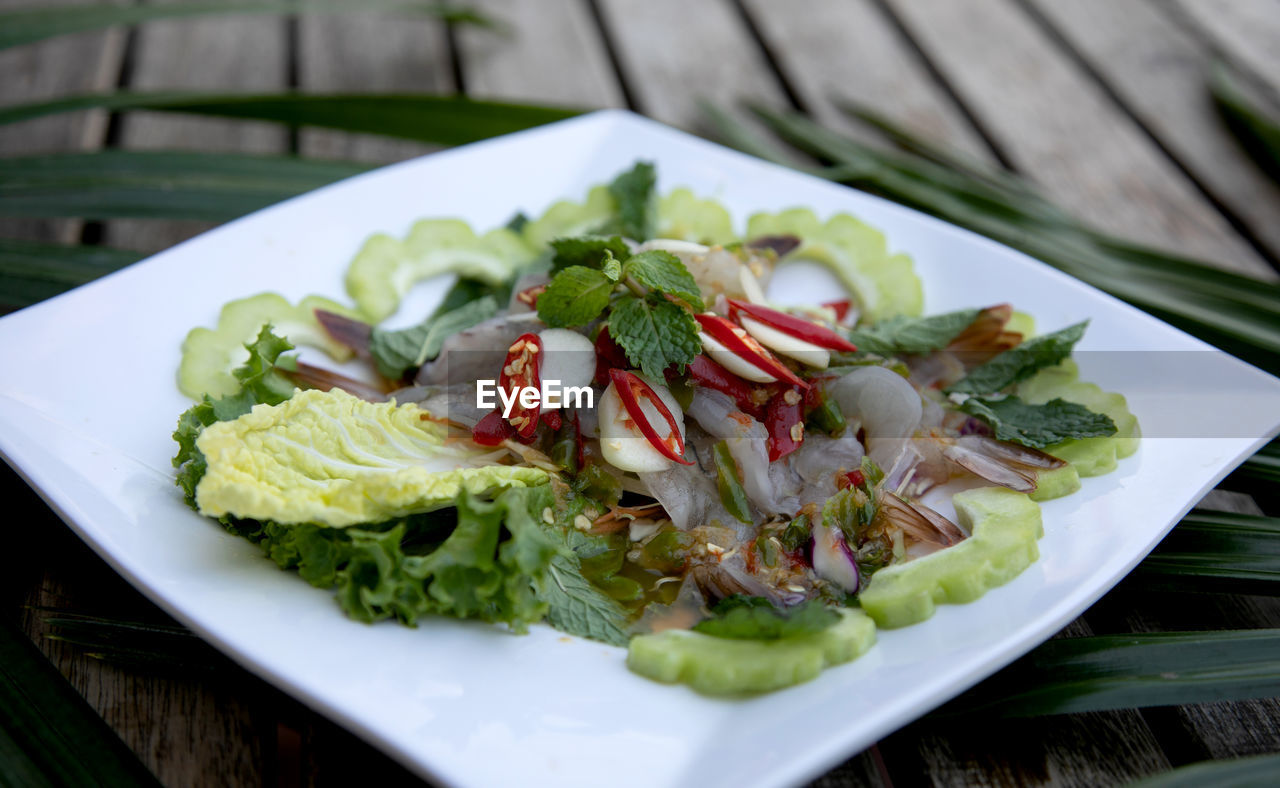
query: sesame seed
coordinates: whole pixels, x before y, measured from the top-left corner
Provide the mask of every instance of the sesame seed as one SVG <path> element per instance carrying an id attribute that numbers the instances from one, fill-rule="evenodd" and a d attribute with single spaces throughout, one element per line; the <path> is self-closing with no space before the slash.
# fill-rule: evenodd
<path id="1" fill-rule="evenodd" d="M 786 586 L 788 590 L 795 592 L 802 593 L 806 591 L 805 587 L 794 584 L 790 584 Z"/>
<path id="2" fill-rule="evenodd" d="M 589 531 L 592 527 L 592 521 L 583 514 L 579 514 L 574 519 L 574 527 L 582 531 Z"/>
<path id="3" fill-rule="evenodd" d="M 804 429 L 804 424 L 799 422 L 791 427 L 790 432 L 790 437 L 797 443 L 803 441 Z"/>
<path id="4" fill-rule="evenodd" d="M 788 389 L 783 396 L 783 401 L 788 405 L 797 405 L 801 400 L 801 395 L 794 389 Z"/>
<path id="5" fill-rule="evenodd" d="M 554 516 L 551 507 L 545 507 L 542 512 L 541 516 L 544 522 L 550 525 L 554 525 Z"/>
<path id="6" fill-rule="evenodd" d="M 722 547 L 713 543 L 708 542 L 706 545 L 706 550 L 710 553 L 717 555 L 722 555 L 726 550 Z"/>

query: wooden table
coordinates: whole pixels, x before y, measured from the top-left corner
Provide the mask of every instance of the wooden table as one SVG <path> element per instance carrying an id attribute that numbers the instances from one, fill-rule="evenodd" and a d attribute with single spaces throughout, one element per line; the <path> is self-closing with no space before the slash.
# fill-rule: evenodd
<path id="1" fill-rule="evenodd" d="M 675 126 L 697 127 L 699 98 L 750 99 L 774 107 L 803 109 L 824 122 L 858 133 L 837 111 L 836 98 L 854 98 L 978 160 L 1001 163 L 1030 177 L 1062 205 L 1106 230 L 1272 279 L 1280 252 L 1280 190 L 1244 157 L 1213 115 L 1202 78 L 1212 56 L 1225 56 L 1280 91 L 1280 0 L 799 0 L 520 0 L 470 0 L 513 26 L 510 37 L 426 20 L 360 15 L 282 19 L 258 17 L 158 23 L 73 36 L 0 53 L 0 103 L 26 102 L 89 90 L 186 88 L 257 91 L 430 91 L 597 107 L 628 107 Z M 212 676 L 164 675 L 102 663 L 48 638 L 39 605 L 157 620 L 161 615 L 79 542 L 12 473 L 4 472 L 4 492 L 26 517 L 5 530 L 20 558 L 6 562 L 4 608 L 165 784 L 413 782 L 414 778 L 363 743 L 238 668 L 226 664 Z M 1280 751 L 1280 702 L 1273 700 L 1060 716 L 979 726 L 926 721 L 910 725 L 816 781 L 821 786 L 912 784 L 1113 784 L 1193 761 Z M 85 112 L 0 129 L 0 155 L 103 148 L 220 150 L 311 155 L 387 163 L 429 151 L 424 146 L 333 132 L 150 114 Z M 1280 602 L 1273 598 L 1180 595 L 1156 598 L 1123 584 L 1062 634 L 1280 625 Z M 0 234 L 158 251 L 205 228 L 192 223 L 0 220 Z M 1213 505 L 1260 512 L 1249 498 L 1215 491 Z M 0 8 L 28 5 L 32 0 L 0 0 Z"/>

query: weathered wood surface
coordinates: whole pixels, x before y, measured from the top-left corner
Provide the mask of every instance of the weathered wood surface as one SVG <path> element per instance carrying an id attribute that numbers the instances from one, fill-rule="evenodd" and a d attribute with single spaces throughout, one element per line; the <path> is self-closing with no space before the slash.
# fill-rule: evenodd
<path id="1" fill-rule="evenodd" d="M 512 36 L 387 16 L 192 21 L 149 24 L 132 31 L 131 68 L 121 74 L 125 32 L 87 34 L 0 54 L 0 102 L 18 102 L 99 88 L 297 89 L 314 92 L 392 90 L 466 93 L 480 97 L 587 106 L 628 106 L 679 127 L 699 128 L 699 99 L 804 109 L 827 123 L 852 130 L 836 100 L 854 99 L 979 160 L 1008 162 L 1043 186 L 1060 203 L 1106 229 L 1260 274 L 1274 275 L 1263 257 L 1275 258 L 1279 204 L 1273 186 L 1249 169 L 1210 112 L 1197 73 L 1211 53 L 1222 52 L 1275 84 L 1276 2 L 1139 0 L 1129 3 L 980 0 L 800 0 L 782 5 L 761 0 L 660 0 L 476 0 L 476 5 L 508 22 Z M 46 638 L 41 615 L 22 605 L 164 618 L 73 537 L 7 470 L 3 480 L 41 526 L 24 535 L 23 554 L 51 556 L 46 565 L 23 567 L 2 600 L 59 667 L 155 772 L 168 784 L 227 783 L 404 783 L 413 778 L 368 746 L 238 669 L 227 667 L 213 681 L 105 666 Z M 1275 700 L 1057 717 L 974 726 L 936 719 L 910 725 L 815 781 L 820 787 L 935 783 L 939 785 L 1114 784 L 1190 761 L 1280 750 Z M 385 162 L 430 150 L 414 144 L 305 128 L 297 134 L 251 124 L 135 113 L 121 122 L 115 143 L 127 147 L 285 152 Z M 1176 605 L 1127 581 L 1059 635 L 1280 624 L 1276 600 L 1188 594 Z M 0 154 L 93 148 L 107 143 L 105 114 L 59 117 L 0 130 Z M 191 224 L 112 222 L 107 231 L 113 243 L 158 249 L 195 231 Z M 49 236 L 55 223 L 3 223 L 0 233 Z M 1214 506 L 1247 510 L 1253 501 L 1218 497 Z M 59 222 L 64 240 L 75 240 L 79 223 Z"/>
<path id="2" fill-rule="evenodd" d="M 465 78 L 467 95 L 477 98 L 547 103 L 572 107 L 601 108 L 626 106 L 626 97 L 611 63 L 608 48 L 599 31 L 589 4 L 576 0 L 547 0 L 537 3 L 510 3 L 503 0 L 478 0 L 473 6 L 503 21 L 508 30 L 499 32 L 462 27 L 457 30 L 458 55 Z"/>
<path id="3" fill-rule="evenodd" d="M 43 41 L 32 45 L 0 52 L 0 103 L 11 104 L 42 101 L 68 94 L 110 89 L 116 84 L 124 51 L 125 32 L 117 29 L 100 32 L 90 32 Z M 107 115 L 102 111 L 39 118 L 10 126 L 0 133 L 0 155 L 10 156 L 86 150 L 100 147 L 105 139 Z M 78 241 L 83 222 L 72 219 L 48 220 L 20 220 L 0 218 L 0 236 L 70 243 Z M 27 6 L 27 0 L 0 0 L 0 11 Z M 78 0 L 57 0 L 63 3 L 72 3 Z"/>
<path id="4" fill-rule="evenodd" d="M 1266 82 L 1275 90 L 1280 92 L 1280 26 L 1276 23 L 1280 15 L 1280 3 L 1275 0 L 1164 0 L 1173 3 L 1206 33 L 1211 45 L 1224 57 L 1250 69 L 1256 77 Z"/>
<path id="5" fill-rule="evenodd" d="M 1205 85 L 1214 54 L 1210 47 L 1148 0 L 1118 3 L 1107 0 L 1078 0 L 1068 3 L 1035 0 L 1031 3 L 1083 58 L 1108 90 L 1112 91 L 1153 137 L 1172 154 L 1194 179 L 1273 260 L 1280 259 L 1280 227 L 1275 206 L 1280 204 L 1280 186 L 1270 179 L 1223 129 Z"/>
<path id="6" fill-rule="evenodd" d="M 138 90 L 187 89 L 257 92 L 279 91 L 286 88 L 285 23 L 276 17 L 207 19 L 196 23 L 184 21 L 154 22 L 137 28 L 132 46 L 132 64 L 127 87 Z M 287 132 L 273 124 L 250 123 L 145 112 L 129 112 L 120 119 L 119 148 L 139 150 L 187 150 L 252 153 L 284 153 L 287 148 Z M 202 222 L 160 222 L 149 220 L 119 220 L 107 224 L 107 244 L 146 252 L 159 251 L 213 226 Z"/>
<path id="7" fill-rule="evenodd" d="M 788 106 L 780 79 L 770 68 L 765 53 L 757 46 L 736 4 L 727 0 L 704 0 L 693 5 L 682 0 L 600 0 L 599 5 L 608 39 L 614 43 L 623 79 L 638 111 L 669 124 L 688 129 L 699 127 L 702 116 L 698 101 L 713 100 L 728 107 L 744 100 L 776 107 Z"/>
<path id="8" fill-rule="evenodd" d="M 1160 152 L 1126 113 L 1066 55 L 1025 10 L 1011 3 L 986 0 L 889 0 L 892 7 L 945 74 L 1011 163 L 1041 184 L 1063 206 L 1100 227 L 1163 248 L 1207 258 L 1225 266 L 1257 273 L 1270 268 L 1232 229 L 1227 221 L 1210 208 L 1181 171 Z"/>
<path id="9" fill-rule="evenodd" d="M 456 89 L 443 22 L 425 17 L 403 17 L 379 14 L 304 17 L 296 23 L 299 27 L 297 59 L 300 90 L 305 92 L 328 93 L 369 91 L 451 93 Z M 317 129 L 303 129 L 299 138 L 299 153 L 320 158 L 345 158 L 376 163 L 387 163 L 431 152 L 428 146 L 366 135 L 356 135 Z"/>
<path id="10" fill-rule="evenodd" d="M 911 131 L 984 161 L 994 162 L 994 152 L 964 115 L 962 109 L 930 72 L 923 57 L 876 0 L 858 0 L 835 4 L 820 0 L 800 0 L 783 4 L 764 0 L 745 0 L 744 6 L 803 109 L 828 126 L 843 129 L 867 142 L 880 139 L 876 133 L 849 119 L 839 102 L 854 102 L 877 109 Z"/>

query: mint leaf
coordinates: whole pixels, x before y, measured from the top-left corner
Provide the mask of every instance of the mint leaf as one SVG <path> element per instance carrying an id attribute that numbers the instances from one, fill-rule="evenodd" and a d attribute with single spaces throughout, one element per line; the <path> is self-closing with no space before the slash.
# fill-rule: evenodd
<path id="1" fill-rule="evenodd" d="M 584 325 L 599 316 L 608 305 L 615 285 L 602 271 L 582 266 L 571 266 L 557 273 L 537 302 L 538 317 L 550 327 L 567 327 Z"/>
<path id="2" fill-rule="evenodd" d="M 702 621 L 693 627 L 694 631 L 719 638 L 757 640 L 774 640 L 807 636 L 821 632 L 839 621 L 840 615 L 817 600 L 811 600 L 790 608 L 776 608 L 767 600 L 760 597 L 746 597 L 735 595 L 724 599 L 712 609 L 715 617 Z"/>
<path id="3" fill-rule="evenodd" d="M 966 377 L 946 389 L 948 393 L 988 394 L 998 392 L 1013 384 L 1028 378 L 1040 369 L 1056 365 L 1070 356 L 1073 347 L 1084 334 L 1088 320 L 1058 331 L 1034 338 L 999 354 L 983 364 L 971 370 Z"/>
<path id="4" fill-rule="evenodd" d="M 622 265 L 612 254 L 607 252 L 605 258 L 601 264 L 601 270 L 609 280 L 616 282 L 621 279 L 623 270 Z"/>
<path id="5" fill-rule="evenodd" d="M 445 339 L 494 316 L 500 310 L 497 300 L 491 296 L 485 296 L 442 314 L 434 314 L 420 324 L 403 330 L 391 331 L 373 328 L 370 339 L 370 351 L 380 374 L 389 379 L 395 380 L 400 378 L 409 370 L 418 368 L 426 361 L 437 356 Z"/>
<path id="6" fill-rule="evenodd" d="M 207 395 L 181 415 L 172 437 L 180 446 L 171 463 L 177 470 L 176 483 L 183 491 L 186 502 L 195 509 L 195 490 L 207 467 L 205 458 L 196 445 L 196 440 L 203 428 L 215 422 L 231 420 L 247 413 L 257 404 L 278 404 L 292 396 L 295 385 L 278 370 L 282 366 L 287 366 L 290 360 L 281 355 L 295 348 L 285 338 L 275 335 L 270 325 L 263 325 L 256 339 L 245 345 L 250 355 L 244 364 L 233 371 L 233 376 L 242 384 L 239 392 L 215 400 Z"/>
<path id="7" fill-rule="evenodd" d="M 654 236 L 657 221 L 656 172 L 652 162 L 637 162 L 632 169 L 622 173 L 609 184 L 608 189 L 617 202 L 618 212 L 617 218 L 606 224 L 601 232 L 615 232 L 638 241 L 644 241 Z"/>
<path id="8" fill-rule="evenodd" d="M 610 336 L 625 352 L 630 362 L 640 368 L 645 375 L 661 381 L 668 366 L 675 365 L 680 373 L 701 351 L 697 323 L 689 312 L 660 296 L 651 294 L 647 299 L 632 296 L 621 299 L 615 304 L 609 319 Z"/>
<path id="9" fill-rule="evenodd" d="M 681 260 L 672 253 L 661 250 L 650 250 L 633 256 L 626 261 L 625 273 L 652 291 L 656 291 L 672 295 L 685 301 L 698 312 L 704 309 L 700 288 Z"/>
<path id="10" fill-rule="evenodd" d="M 446 293 L 445 297 L 431 314 L 428 320 L 434 319 L 487 296 L 491 297 L 499 304 L 506 304 L 510 298 L 514 278 L 500 285 L 492 285 L 475 279 L 459 278 Z M 516 277 L 522 272 L 517 272 Z"/>
<path id="11" fill-rule="evenodd" d="M 554 239 L 550 243 L 553 251 L 552 264 L 553 271 L 558 271 L 570 266 L 600 267 L 607 257 L 611 256 L 621 261 L 630 257 L 630 248 L 621 236 L 615 235 L 582 235 Z"/>
<path id="12" fill-rule="evenodd" d="M 1057 398 L 1043 404 L 1032 405 L 1015 396 L 999 398 L 970 397 L 959 406 L 961 410 L 982 420 L 991 426 L 997 439 L 1042 449 L 1070 438 L 1083 438 L 1114 435 L 1118 429 L 1110 416 L 1092 411 L 1082 405 Z"/>
<path id="13" fill-rule="evenodd" d="M 626 646 L 629 639 L 627 632 L 627 612 L 622 606 L 588 581 L 582 574 L 577 556 L 559 554 L 552 560 L 546 578 L 540 586 L 540 597 L 548 603 L 547 620 L 554 627 L 569 634 L 585 637 L 618 646 Z"/>
<path id="14" fill-rule="evenodd" d="M 981 309 L 967 309 L 923 318 L 896 317 L 850 333 L 850 339 L 860 350 L 886 355 L 901 353 L 925 353 L 944 348 L 977 318 Z"/>

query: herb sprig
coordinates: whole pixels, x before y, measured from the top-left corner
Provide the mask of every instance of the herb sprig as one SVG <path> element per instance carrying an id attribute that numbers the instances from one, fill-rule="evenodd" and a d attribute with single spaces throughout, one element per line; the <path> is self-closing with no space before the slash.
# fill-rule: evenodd
<path id="1" fill-rule="evenodd" d="M 678 257 L 661 249 L 632 254 L 620 237 L 585 236 L 554 240 L 553 269 L 559 269 L 538 301 L 538 316 L 550 327 L 581 327 L 605 315 L 610 335 L 623 350 L 629 360 L 648 376 L 661 379 L 666 369 L 673 365 L 682 372 L 701 350 L 694 313 L 704 308 L 700 290 L 693 277 Z"/>

